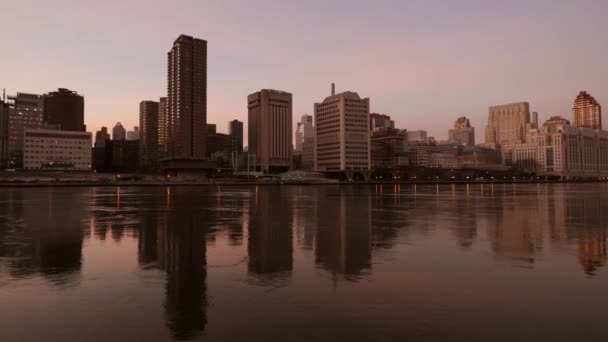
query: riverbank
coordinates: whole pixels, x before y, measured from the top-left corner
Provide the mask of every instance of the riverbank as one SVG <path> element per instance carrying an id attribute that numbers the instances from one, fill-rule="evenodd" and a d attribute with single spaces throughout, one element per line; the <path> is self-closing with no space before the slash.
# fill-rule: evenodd
<path id="1" fill-rule="evenodd" d="M 570 183 L 605 182 L 608 180 L 559 180 L 539 178 L 524 178 L 468 179 L 400 180 L 339 181 L 334 179 L 314 178 L 291 178 L 287 179 L 273 178 L 250 179 L 244 178 L 214 178 L 192 177 L 168 177 L 152 174 L 123 174 L 119 175 L 111 174 L 60 172 L 56 173 L 42 172 L 0 172 L 0 187 L 4 188 L 11 187 L 96 187 L 137 186 L 141 187 L 160 186 L 198 186 L 202 187 L 219 186 L 270 186 L 291 185 L 308 186 L 331 185 L 335 186 L 364 185 L 397 184 L 502 184 Z"/>

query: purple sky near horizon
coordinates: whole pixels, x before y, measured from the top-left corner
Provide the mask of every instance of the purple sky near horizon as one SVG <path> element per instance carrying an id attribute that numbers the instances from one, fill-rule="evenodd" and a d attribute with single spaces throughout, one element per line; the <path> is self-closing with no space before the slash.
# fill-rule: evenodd
<path id="1" fill-rule="evenodd" d="M 208 40 L 208 123 L 217 123 L 219 132 L 227 132 L 227 121 L 235 118 L 247 122 L 246 95 L 263 88 L 290 91 L 294 97 L 294 124 L 303 113 L 313 114 L 313 105 L 329 95 L 331 82 L 335 82 L 337 91 L 351 90 L 370 98 L 372 111 L 391 115 L 399 128 L 411 130 L 424 129 L 440 140 L 447 138 L 447 132 L 457 117 L 467 115 L 476 129 L 478 143 L 482 141 L 488 106 L 528 100 L 533 111 L 538 111 L 541 121 L 556 114 L 571 118 L 572 101 L 580 90 L 587 90 L 602 104 L 608 103 L 608 20 L 608 2 L 599 0 L 564 1 L 560 0 L 496 1 L 470 0 L 438 1 L 319 1 L 255 1 L 112 1 L 68 0 L 40 1 L 21 0 L 3 3 L 0 27 L 4 33 L 0 53 L 0 88 L 6 88 L 8 94 L 19 92 L 45 93 L 64 86 L 85 95 L 85 122 L 91 132 L 120 121 L 129 129 L 138 124 L 138 108 L 140 100 L 155 99 L 166 95 L 166 54 L 180 33 Z"/>

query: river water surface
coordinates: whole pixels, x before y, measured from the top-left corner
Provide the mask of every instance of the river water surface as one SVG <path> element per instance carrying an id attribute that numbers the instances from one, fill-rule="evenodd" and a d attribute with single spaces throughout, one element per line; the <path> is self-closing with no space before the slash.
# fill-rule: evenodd
<path id="1" fill-rule="evenodd" d="M 608 184 L 479 184 L 471 185 L 400 185 L 209 187 L 0 188 L 0 341 L 162 341 L 185 340 L 230 341 L 608 341 L 608 272 L 605 265 L 608 222 Z"/>

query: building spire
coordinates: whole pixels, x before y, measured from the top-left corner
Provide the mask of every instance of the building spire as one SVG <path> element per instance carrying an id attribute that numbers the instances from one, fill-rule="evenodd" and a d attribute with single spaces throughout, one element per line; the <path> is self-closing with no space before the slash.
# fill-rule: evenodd
<path id="1" fill-rule="evenodd" d="M 334 96 L 335 94 L 335 84 L 333 83 L 331 83 L 331 95 Z"/>

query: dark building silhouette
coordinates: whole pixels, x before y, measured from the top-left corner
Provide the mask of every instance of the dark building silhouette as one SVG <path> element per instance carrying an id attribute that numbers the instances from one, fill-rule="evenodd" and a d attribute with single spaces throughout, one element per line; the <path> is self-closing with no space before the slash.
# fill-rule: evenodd
<path id="1" fill-rule="evenodd" d="M 159 169 L 159 103 L 154 101 L 142 101 L 140 104 L 140 111 L 139 122 L 140 126 L 139 151 L 139 170 L 144 171 L 155 171 Z"/>
<path id="2" fill-rule="evenodd" d="M 161 97 L 159 100 L 158 126 L 158 135 L 159 153 L 159 157 L 163 158 L 167 156 L 167 144 L 168 124 L 169 120 L 168 115 L 168 104 L 167 97 Z"/>
<path id="3" fill-rule="evenodd" d="M 109 172 L 135 172 L 137 169 L 139 142 L 137 141 L 117 140 L 113 140 L 106 144 L 106 157 L 109 162 Z"/>
<path id="4" fill-rule="evenodd" d="M 243 122 L 237 120 L 233 120 L 229 122 L 229 134 L 231 138 L 231 152 L 243 153 Z"/>
<path id="5" fill-rule="evenodd" d="M 86 131 L 86 127 L 84 123 L 84 97 L 75 92 L 65 88 L 59 88 L 59 90 L 43 95 L 44 109 L 44 121 L 46 125 L 54 126 L 61 130 L 76 131 Z"/>
<path id="6" fill-rule="evenodd" d="M 168 111 L 167 134 L 168 158 L 175 159 L 204 159 L 206 155 L 207 92 L 207 41 L 184 35 L 180 35 L 175 41 L 171 50 L 168 54 Z"/>

